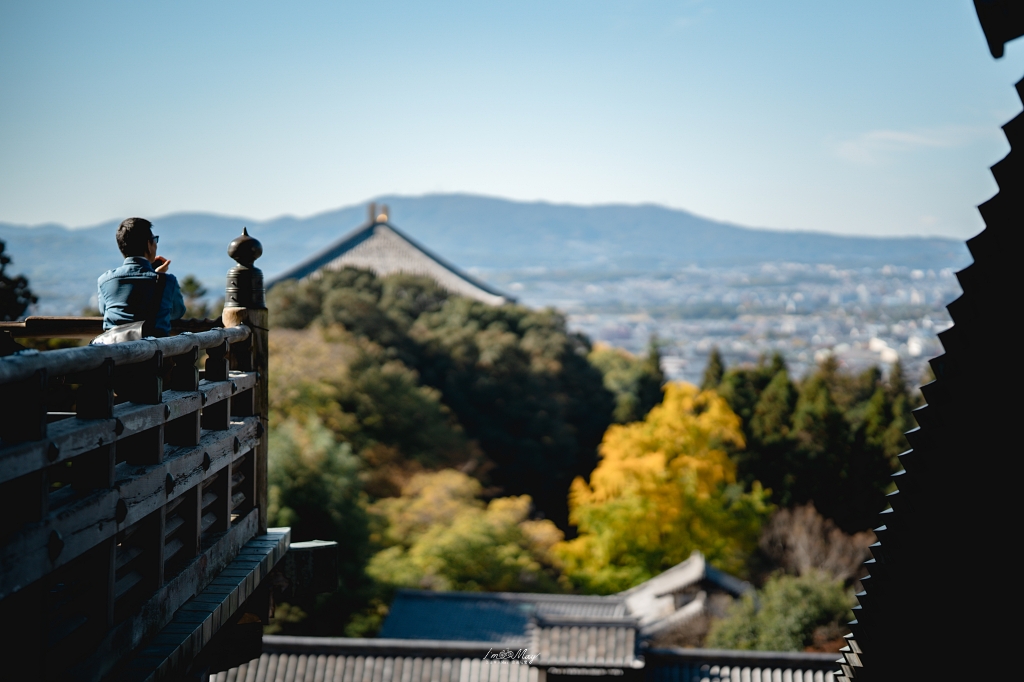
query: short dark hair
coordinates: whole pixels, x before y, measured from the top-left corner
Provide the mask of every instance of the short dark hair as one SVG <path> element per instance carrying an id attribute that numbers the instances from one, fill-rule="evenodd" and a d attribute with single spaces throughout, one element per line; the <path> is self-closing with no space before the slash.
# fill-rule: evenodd
<path id="1" fill-rule="evenodd" d="M 123 257 L 144 256 L 148 249 L 149 242 L 152 238 L 152 223 L 144 218 L 134 217 L 123 221 L 118 228 L 116 234 L 116 240 Z"/>

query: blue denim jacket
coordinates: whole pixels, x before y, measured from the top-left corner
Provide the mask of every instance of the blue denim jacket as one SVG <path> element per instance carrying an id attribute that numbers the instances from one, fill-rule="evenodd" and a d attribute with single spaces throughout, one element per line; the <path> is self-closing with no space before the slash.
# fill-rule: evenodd
<path id="1" fill-rule="evenodd" d="M 128 257 L 120 267 L 106 272 L 98 278 L 98 306 L 103 318 L 103 326 L 105 330 L 121 324 L 139 321 L 153 308 L 152 301 L 157 281 L 157 274 L 148 260 L 143 257 Z M 163 296 L 154 325 L 157 335 L 165 336 L 169 333 L 171 320 L 179 319 L 185 314 L 185 306 L 178 282 L 173 275 L 167 274 Z"/>

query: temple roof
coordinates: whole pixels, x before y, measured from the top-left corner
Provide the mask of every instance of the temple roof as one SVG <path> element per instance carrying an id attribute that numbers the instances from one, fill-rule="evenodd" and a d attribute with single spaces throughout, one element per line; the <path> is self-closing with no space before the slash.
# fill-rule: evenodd
<path id="1" fill-rule="evenodd" d="M 454 294 L 465 296 L 490 305 L 501 305 L 514 299 L 467 274 L 428 250 L 390 223 L 382 220 L 375 220 L 349 233 L 337 242 L 303 262 L 272 279 L 267 285 L 268 289 L 283 280 L 292 279 L 302 280 L 325 270 L 339 270 L 347 266 L 369 270 L 380 276 L 402 273 L 424 276 L 433 280 L 442 288 Z"/>

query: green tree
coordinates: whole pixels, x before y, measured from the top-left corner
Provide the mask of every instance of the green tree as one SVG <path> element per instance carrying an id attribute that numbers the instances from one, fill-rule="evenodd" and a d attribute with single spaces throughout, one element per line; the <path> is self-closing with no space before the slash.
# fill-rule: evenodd
<path id="1" fill-rule="evenodd" d="M 487 460 L 473 474 L 507 494 L 527 494 L 547 517 L 566 528 L 569 517 L 564 493 L 574 476 L 589 474 L 596 461 L 596 448 L 614 410 L 614 396 L 604 387 L 602 373 L 587 360 L 591 347 L 586 337 L 567 331 L 565 317 L 553 310 L 533 310 L 516 305 L 491 306 L 447 293 L 429 279 L 402 274 L 379 278 L 366 271 L 346 267 L 313 280 L 280 283 L 268 294 L 273 328 L 339 325 L 353 338 L 379 349 L 375 362 L 398 362 L 413 373 L 415 383 L 434 390 L 468 438 L 477 443 Z M 649 366 L 638 386 L 639 410 L 651 399 L 655 373 Z"/>
<path id="2" fill-rule="evenodd" d="M 37 298 L 30 289 L 27 278 L 22 275 L 12 277 L 7 272 L 7 266 L 12 263 L 12 259 L 6 252 L 6 244 L 0 240 L 0 320 L 8 321 L 20 318 L 31 305 L 37 302 Z"/>
<path id="3" fill-rule="evenodd" d="M 656 343 L 652 340 L 647 355 L 639 358 L 623 350 L 603 344 L 596 344 L 588 357 L 589 361 L 602 372 L 604 386 L 615 396 L 615 407 L 612 418 L 615 423 L 625 423 L 642 420 L 649 410 L 661 401 L 664 376 L 660 366 L 660 353 Z"/>
<path id="4" fill-rule="evenodd" d="M 314 279 L 301 280 L 285 280 L 275 285 L 267 294 L 268 308 L 270 312 L 270 324 L 271 328 L 304 329 L 320 318 L 323 303 L 322 298 L 321 282 Z"/>
<path id="5" fill-rule="evenodd" d="M 291 526 L 293 540 L 335 540 L 344 547 L 341 573 L 343 582 L 356 582 L 366 558 L 369 534 L 366 515 L 360 502 L 361 488 L 359 479 L 360 463 L 347 443 L 336 443 L 331 432 L 315 417 L 311 416 L 304 420 L 290 419 L 278 424 L 269 434 L 269 459 L 268 466 L 269 500 L 268 517 L 270 525 Z"/>
<path id="6" fill-rule="evenodd" d="M 373 497 L 397 495 L 405 481 L 417 471 L 455 465 L 472 468 L 480 458 L 478 450 L 467 438 L 436 389 L 420 385 L 417 374 L 398 360 L 389 360 L 383 348 L 336 327 L 302 330 L 274 329 L 270 336 L 270 396 L 271 427 L 287 419 L 301 419 L 311 411 L 329 428 L 338 442 L 348 443 L 364 464 L 365 489 Z"/>
<path id="7" fill-rule="evenodd" d="M 778 575 L 769 578 L 756 595 L 747 594 L 733 604 L 726 618 L 714 623 L 706 641 L 707 646 L 715 648 L 778 651 L 801 651 L 811 648 L 830 648 L 836 651 L 835 641 L 848 631 L 844 624 L 852 619 L 853 599 L 843 586 L 843 582 L 819 573 L 812 573 L 802 576 Z"/>
<path id="8" fill-rule="evenodd" d="M 723 397 L 742 420 L 745 427 L 749 427 L 757 404 L 761 394 L 777 373 L 786 367 L 780 354 L 775 354 L 769 362 L 763 356 L 755 366 L 743 366 L 731 368 L 724 372 L 716 390 Z M 745 435 L 750 435 L 748 430 Z"/>
<path id="9" fill-rule="evenodd" d="M 210 316 L 210 307 L 204 299 L 209 292 L 195 276 L 190 274 L 185 277 L 180 283 L 180 289 L 186 305 L 186 317 L 190 318 L 205 319 Z"/>
<path id="10" fill-rule="evenodd" d="M 724 362 L 717 345 L 711 350 L 703 376 L 701 387 L 702 390 L 717 389 L 723 380 L 724 374 Z"/>
<path id="11" fill-rule="evenodd" d="M 880 447 L 872 446 L 868 441 L 867 421 L 859 420 L 860 424 L 851 424 L 850 411 L 845 415 L 834 398 L 831 390 L 833 369 L 826 365 L 808 379 L 803 386 L 793 419 L 793 427 L 796 444 L 795 459 L 801 470 L 802 480 L 797 480 L 794 486 L 794 499 L 799 503 L 813 501 L 823 515 L 834 520 L 846 533 L 856 532 L 875 525 L 877 516 L 885 507 L 884 495 L 890 487 L 893 462 Z M 867 392 L 865 388 L 858 387 L 859 398 Z"/>
<path id="12" fill-rule="evenodd" d="M 772 501 L 785 507 L 813 502 L 824 515 L 836 521 L 845 532 L 854 533 L 876 525 L 876 515 L 885 507 L 884 495 L 892 486 L 890 475 L 899 468 L 896 456 L 906 448 L 903 433 L 910 427 L 910 398 L 899 368 L 894 370 L 887 384 L 876 367 L 855 376 L 843 371 L 833 357 L 825 360 L 813 373 L 798 384 L 791 380 L 780 355 L 754 365 L 727 369 L 718 390 L 743 421 L 745 448 L 730 451 L 738 467 L 738 480 L 749 484 L 756 480 L 772 491 Z"/>
<path id="13" fill-rule="evenodd" d="M 401 496 L 378 500 L 371 508 L 379 529 L 374 539 L 385 547 L 371 559 L 367 571 L 375 579 L 389 586 L 439 590 L 498 591 L 559 591 L 557 563 L 550 549 L 563 535 L 550 520 L 529 520 L 531 502 L 528 496 L 496 498 L 485 504 L 479 498 L 483 490 L 479 482 L 460 472 L 451 469 L 415 475 L 404 488 Z"/>
<path id="14" fill-rule="evenodd" d="M 517 305 L 489 306 L 469 299 L 452 297 L 438 311 L 420 316 L 409 334 L 423 346 L 417 367 L 424 382 L 437 388 L 470 437 L 476 440 L 492 465 L 488 480 L 508 494 L 528 494 L 546 516 L 565 528 L 568 520 L 565 492 L 574 476 L 589 474 L 596 461 L 596 448 L 613 412 L 613 396 L 604 387 L 601 372 L 587 361 L 591 346 L 584 336 L 567 331 L 565 316 L 551 309 L 533 310 Z"/>

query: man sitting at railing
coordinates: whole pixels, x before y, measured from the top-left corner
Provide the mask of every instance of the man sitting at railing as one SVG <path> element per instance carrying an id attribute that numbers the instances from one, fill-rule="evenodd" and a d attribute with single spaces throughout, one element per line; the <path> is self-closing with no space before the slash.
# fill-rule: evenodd
<path id="1" fill-rule="evenodd" d="M 143 321 L 142 336 L 168 336 L 171 321 L 181 318 L 185 312 L 184 301 L 176 278 L 166 272 L 171 261 L 157 254 L 158 237 L 152 233 L 152 224 L 146 219 L 136 217 L 124 220 L 117 229 L 116 238 L 118 246 L 125 260 L 122 265 L 101 275 L 98 280 L 98 306 L 103 318 L 103 328 L 107 330 L 120 325 Z"/>

